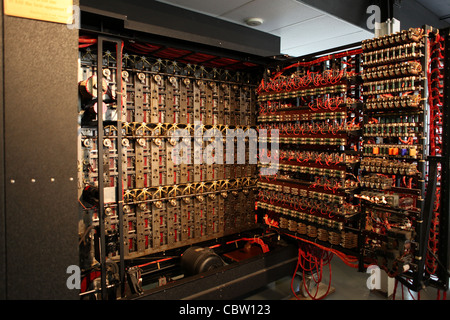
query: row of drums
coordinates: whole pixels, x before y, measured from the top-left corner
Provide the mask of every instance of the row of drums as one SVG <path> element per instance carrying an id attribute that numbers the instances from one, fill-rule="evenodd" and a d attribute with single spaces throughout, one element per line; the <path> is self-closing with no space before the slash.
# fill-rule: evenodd
<path id="1" fill-rule="evenodd" d="M 347 249 L 353 249 L 357 247 L 358 243 L 358 236 L 356 233 L 337 230 L 328 230 L 316 226 L 311 224 L 307 224 L 293 220 L 281 217 L 279 221 L 279 227 L 301 235 L 305 235 L 311 238 L 319 240 L 324 242 L 328 242 L 333 245 L 339 245 Z"/>

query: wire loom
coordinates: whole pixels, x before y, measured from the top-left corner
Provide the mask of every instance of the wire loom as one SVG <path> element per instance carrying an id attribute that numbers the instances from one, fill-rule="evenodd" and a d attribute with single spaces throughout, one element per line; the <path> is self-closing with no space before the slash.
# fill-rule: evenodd
<path id="1" fill-rule="evenodd" d="M 444 42 L 445 38 L 438 33 L 430 42 L 429 47 L 430 57 L 428 72 L 429 84 L 428 82 L 430 113 L 430 156 L 442 155 L 442 132 L 440 132 L 439 127 L 442 123 L 442 119 L 443 95 L 442 90 L 443 86 L 441 82 L 443 78 L 443 62 Z M 438 271 L 438 264 L 435 258 L 438 251 L 439 238 L 440 188 L 436 188 L 436 198 L 433 210 L 433 215 L 431 223 L 430 234 L 428 245 L 428 249 L 431 253 L 427 251 L 425 266 L 427 273 L 432 276 Z M 437 179 L 438 187 L 440 183 L 440 174 L 441 168 L 438 166 L 439 172 Z"/>
<path id="2" fill-rule="evenodd" d="M 317 288 L 315 292 L 310 292 L 305 281 L 302 281 L 304 291 L 311 300 L 321 300 L 327 297 L 330 293 L 332 278 L 332 271 L 331 262 L 334 256 L 336 256 L 342 260 L 347 266 L 354 268 L 358 268 L 358 261 L 356 257 L 346 255 L 339 251 L 319 245 L 319 244 L 288 234 L 284 234 L 295 239 L 300 240 L 298 250 L 298 258 L 296 268 L 291 280 L 291 289 L 296 299 L 301 300 L 294 288 L 294 280 L 299 268 L 302 270 L 302 279 L 306 279 L 307 274 L 311 272 L 311 278 L 314 282 Z M 328 267 L 329 273 L 329 278 L 327 290 L 324 295 L 318 296 L 319 291 L 319 285 L 322 281 L 324 273 L 324 268 Z M 441 296 L 440 290 L 437 290 L 437 295 L 436 300 L 446 300 L 447 296 L 447 292 L 443 291 Z M 393 300 L 396 300 L 396 296 L 398 287 L 398 281 L 396 278 L 393 295 Z M 401 294 L 402 300 L 405 300 L 404 286 L 401 283 Z M 416 299 L 409 288 L 406 288 L 412 300 L 416 300 Z M 417 300 L 421 300 L 420 291 L 417 291 Z M 318 275 L 315 278 L 314 274 Z"/>
<path id="3" fill-rule="evenodd" d="M 358 261 L 356 257 L 349 256 L 337 250 L 325 247 L 321 245 L 293 235 L 287 234 L 286 235 L 295 239 L 300 240 L 298 251 L 298 259 L 295 271 L 291 280 L 291 289 L 296 299 L 300 299 L 300 298 L 295 291 L 294 286 L 294 280 L 299 268 L 302 270 L 303 288 L 309 298 L 313 300 L 321 300 L 327 297 L 330 292 L 332 279 L 332 273 L 331 262 L 333 257 L 336 256 L 340 258 L 347 266 L 354 268 L 358 268 Z M 324 268 L 328 266 L 329 272 L 329 278 L 327 290 L 324 295 L 318 296 L 319 290 L 319 285 L 322 281 Z M 304 280 L 309 272 L 311 274 L 311 278 L 317 286 L 316 292 L 310 292 Z M 318 275 L 315 278 L 314 274 Z"/>

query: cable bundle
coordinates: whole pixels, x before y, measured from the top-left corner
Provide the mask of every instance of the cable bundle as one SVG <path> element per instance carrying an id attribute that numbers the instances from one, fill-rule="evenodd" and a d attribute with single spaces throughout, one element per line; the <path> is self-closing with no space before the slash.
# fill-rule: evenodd
<path id="1" fill-rule="evenodd" d="M 331 270 L 331 261 L 333 257 L 333 253 L 311 245 L 305 244 L 300 244 L 298 251 L 298 260 L 294 275 L 291 281 L 291 288 L 294 295 L 297 299 L 301 299 L 297 295 L 293 287 L 294 279 L 299 267 L 302 269 L 303 288 L 304 290 L 311 299 L 316 300 L 320 300 L 326 297 L 329 293 L 331 286 L 332 271 Z M 325 294 L 318 296 L 320 283 L 322 282 L 323 272 L 323 268 L 327 266 L 329 269 L 329 281 L 327 290 Z M 312 281 L 316 284 L 316 293 L 311 293 L 306 283 L 306 278 L 309 273 Z"/>
<path id="2" fill-rule="evenodd" d="M 285 234 L 288 236 L 301 241 L 299 244 L 297 265 L 291 281 L 291 289 L 294 295 L 298 299 L 300 299 L 294 289 L 293 284 L 294 280 L 299 268 L 302 270 L 302 279 L 305 280 L 308 273 L 311 273 L 311 278 L 317 286 L 317 290 L 314 294 L 310 292 L 304 280 L 303 283 L 304 290 L 311 299 L 316 300 L 324 299 L 330 292 L 332 278 L 331 261 L 334 256 L 336 256 L 342 260 L 346 265 L 353 268 L 359 268 L 357 257 L 349 256 L 339 251 L 332 248 L 328 248 L 319 244 L 290 234 Z M 323 276 L 323 268 L 328 266 L 329 272 L 329 281 L 327 291 L 319 297 L 317 296 L 319 292 L 319 284 L 321 283 Z"/>
<path id="3" fill-rule="evenodd" d="M 428 76 L 429 80 L 428 85 L 429 96 L 430 114 L 430 155 L 434 155 L 441 154 L 441 148 L 440 144 L 442 138 L 440 129 L 440 125 L 442 125 L 443 88 L 443 84 L 441 82 L 444 76 L 443 71 L 443 57 L 442 53 L 444 49 L 443 44 L 444 38 L 437 33 L 434 40 L 430 40 L 430 44 L 429 48 L 430 54 L 430 58 L 428 70 Z"/>
<path id="4" fill-rule="evenodd" d="M 319 98 L 312 101 L 308 104 L 308 106 L 311 110 L 315 111 L 322 110 L 329 110 L 334 111 L 338 109 L 341 105 L 346 103 L 349 101 L 353 102 L 350 98 L 346 99 L 345 97 L 329 97 L 331 98 L 323 99 Z"/>
<path id="5" fill-rule="evenodd" d="M 428 76 L 429 80 L 428 84 L 430 112 L 430 155 L 434 156 L 442 154 L 441 144 L 442 144 L 442 127 L 443 87 L 442 80 L 443 82 L 443 64 L 444 38 L 438 32 L 434 37 L 430 37 L 430 44 L 428 49 L 430 54 L 430 59 L 428 65 Z M 436 194 L 436 199 L 434 205 L 429 238 L 428 243 L 428 249 L 425 262 L 426 272 L 431 275 L 435 274 L 438 268 L 438 264 L 435 258 L 438 252 L 439 234 L 440 195 L 440 175 L 441 169 L 439 165 L 438 170 L 438 176 Z"/>
<path id="6" fill-rule="evenodd" d="M 97 43 L 97 39 L 94 38 L 90 38 L 86 36 L 80 36 L 79 39 L 79 48 L 85 48 L 93 45 Z"/>
<path id="7" fill-rule="evenodd" d="M 334 85 L 340 82 L 343 78 L 350 77 L 357 75 L 357 72 L 348 69 L 354 67 L 354 61 L 352 56 L 360 54 L 363 51 L 360 49 L 351 51 L 347 51 L 331 55 L 324 56 L 312 61 L 295 63 L 284 68 L 278 72 L 267 82 L 262 80 L 258 89 L 258 93 L 274 91 L 275 92 L 299 90 L 301 88 L 312 86 L 318 87 L 319 86 Z M 295 73 L 289 77 L 285 76 L 282 76 L 284 72 L 290 69 L 300 67 L 309 67 L 314 66 L 326 61 L 330 61 L 333 59 L 338 59 L 348 57 L 347 61 L 342 61 L 347 67 L 340 70 L 339 71 L 331 69 L 321 72 L 312 72 L 308 70 L 304 76 L 301 76 Z"/>

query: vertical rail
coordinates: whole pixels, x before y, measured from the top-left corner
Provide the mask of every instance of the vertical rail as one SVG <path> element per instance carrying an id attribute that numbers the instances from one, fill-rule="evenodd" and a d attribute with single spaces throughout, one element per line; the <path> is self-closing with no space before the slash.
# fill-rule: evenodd
<path id="1" fill-rule="evenodd" d="M 423 105 L 422 112 L 420 117 L 422 117 L 421 122 L 423 123 L 421 140 L 422 152 L 422 157 L 418 161 L 418 170 L 420 171 L 421 175 L 418 182 L 418 186 L 421 191 L 421 195 L 418 201 L 417 207 L 420 208 L 422 213 L 424 209 L 424 200 L 426 188 L 427 163 L 426 160 L 429 153 L 428 151 L 429 141 L 429 127 L 430 119 L 429 121 L 430 110 L 428 100 L 429 95 L 428 88 L 428 81 L 427 77 L 424 77 L 423 85 L 423 89 L 421 93 L 423 101 Z M 429 47 L 429 37 L 425 35 L 424 40 L 424 54 L 421 60 L 421 63 L 423 67 L 423 70 L 428 70 L 429 54 L 428 45 Z M 424 26 L 425 34 L 426 34 L 433 29 L 428 26 Z"/>
<path id="2" fill-rule="evenodd" d="M 103 110 L 103 42 L 110 42 L 116 44 L 116 97 L 118 106 L 117 115 L 117 140 L 116 144 L 117 160 L 117 176 L 116 189 L 117 213 L 119 221 L 119 247 L 120 253 L 119 274 L 121 286 L 121 295 L 124 290 L 125 277 L 123 232 L 123 219 L 122 166 L 121 158 L 122 154 L 122 121 L 121 117 L 122 99 L 122 41 L 99 36 L 97 46 L 97 122 L 98 140 L 97 144 L 98 160 L 98 179 L 99 201 L 99 208 L 98 212 L 99 218 L 100 240 L 100 254 L 101 276 L 101 296 L 103 300 L 107 299 L 106 266 L 106 245 L 104 215 L 105 210 L 104 191 L 104 164 L 103 139 L 104 139 Z"/>
<path id="3" fill-rule="evenodd" d="M 358 272 L 365 272 L 366 268 L 364 266 L 364 227 L 366 216 L 365 207 L 364 212 L 360 212 L 359 224 L 358 241 L 359 254 L 358 259 Z M 358 75 L 362 72 L 362 53 L 355 55 L 355 70 Z M 361 90 L 363 83 L 356 87 L 358 90 L 355 94 L 355 98 L 358 102 L 358 105 L 361 101 Z M 362 153 L 361 146 L 362 145 L 358 145 L 357 151 Z M 364 126 L 364 119 L 363 117 L 361 125 Z M 356 117 L 356 112 L 355 115 Z"/>
<path id="4" fill-rule="evenodd" d="M 427 77 L 424 77 L 423 88 L 421 93 L 423 101 L 422 113 L 420 115 L 420 122 L 422 122 L 422 135 L 420 139 L 422 150 L 422 155 L 420 159 L 418 159 L 418 169 L 421 175 L 418 181 L 418 187 L 420 190 L 420 196 L 417 201 L 418 202 L 417 207 L 420 208 L 420 215 L 417 227 L 418 230 L 419 254 L 415 257 L 419 259 L 418 264 L 418 269 L 413 278 L 413 290 L 417 290 L 420 288 L 423 281 L 423 275 L 426 257 L 426 249 L 428 245 L 428 237 L 426 242 L 424 236 L 428 234 L 429 226 L 427 230 L 427 218 L 431 219 L 432 212 L 428 214 L 428 209 L 433 210 L 427 207 L 428 201 L 430 201 L 431 195 L 429 195 L 431 185 L 430 180 L 430 175 L 428 178 L 428 187 L 426 182 L 427 170 L 427 161 L 429 141 L 429 117 L 430 111 L 428 99 L 428 81 Z M 421 60 L 421 63 L 426 73 L 428 69 L 429 55 L 428 45 L 429 47 L 429 41 L 428 32 L 433 30 L 428 26 L 423 27 L 426 35 L 424 38 L 424 54 Z M 434 188 L 436 187 L 434 182 Z"/>
<path id="5" fill-rule="evenodd" d="M 122 50 L 123 42 L 119 40 L 116 43 L 116 88 L 117 110 L 117 140 L 116 144 L 117 154 L 117 170 L 118 176 L 117 176 L 116 199 L 118 205 L 117 208 L 117 213 L 119 221 L 119 252 L 120 256 L 119 269 L 119 276 L 121 287 L 121 297 L 125 288 L 125 271 L 124 252 L 124 248 L 123 203 L 123 190 L 122 146 L 122 120 L 123 97 L 126 96 L 126 86 L 125 88 L 125 92 L 122 92 Z M 126 107 L 126 101 L 125 103 L 125 109 Z"/>
<path id="6" fill-rule="evenodd" d="M 430 157 L 428 158 L 430 165 L 429 170 L 428 181 L 425 199 L 424 204 L 422 211 L 422 218 L 421 227 L 418 233 L 420 238 L 419 247 L 419 256 L 418 269 L 414 281 L 414 290 L 418 291 L 423 287 L 424 283 L 425 263 L 428 246 L 429 235 L 430 231 L 434 205 L 436 197 L 437 174 L 438 168 L 439 157 Z"/>
<path id="7" fill-rule="evenodd" d="M 99 36 L 97 46 L 97 130 L 98 137 L 97 141 L 98 163 L 98 186 L 99 196 L 98 211 L 100 235 L 100 255 L 101 277 L 101 295 L 102 299 L 106 299 L 107 290 L 106 285 L 106 251 L 105 236 L 104 213 L 105 210 L 104 205 L 104 162 L 103 141 L 104 137 L 103 116 L 103 74 L 102 70 L 103 66 L 103 38 Z"/>

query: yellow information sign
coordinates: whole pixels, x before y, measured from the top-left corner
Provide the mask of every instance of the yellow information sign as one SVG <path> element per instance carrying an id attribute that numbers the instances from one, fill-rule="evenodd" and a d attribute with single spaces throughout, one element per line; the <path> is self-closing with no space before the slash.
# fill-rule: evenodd
<path id="1" fill-rule="evenodd" d="M 73 14 L 73 0 L 4 0 L 4 13 L 8 15 L 25 18 L 47 21 L 59 23 L 71 23 Z"/>

